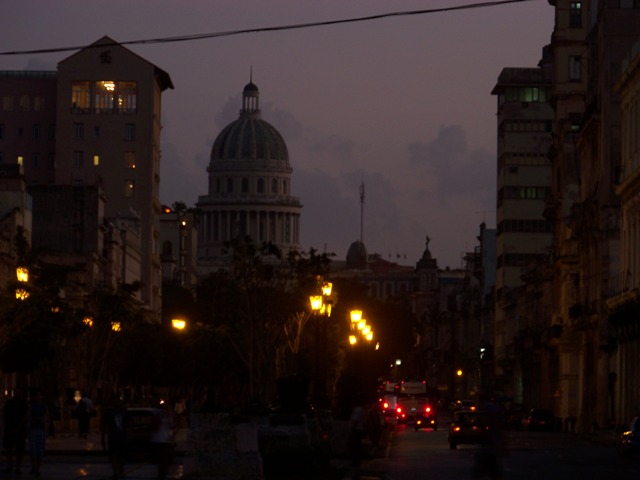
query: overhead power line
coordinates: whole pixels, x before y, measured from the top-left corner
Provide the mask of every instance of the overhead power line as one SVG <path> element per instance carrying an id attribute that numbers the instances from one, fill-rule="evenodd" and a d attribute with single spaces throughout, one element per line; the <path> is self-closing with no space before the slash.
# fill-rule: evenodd
<path id="1" fill-rule="evenodd" d="M 448 7 L 408 11 L 386 13 L 361 17 L 287 25 L 236 30 L 230 31 L 160 38 L 135 40 L 120 42 L 114 42 L 113 45 L 131 45 L 167 43 L 190 41 L 252 33 L 269 32 L 300 29 L 369 21 L 392 17 L 411 16 L 470 9 L 483 8 L 515 3 L 529 2 L 534 0 L 498 0 L 485 2 Z M 66 47 L 0 52 L 0 56 L 53 53 L 79 50 L 91 47 L 92 46 Z M 102 43 L 98 46 L 102 48 L 110 44 Z"/>

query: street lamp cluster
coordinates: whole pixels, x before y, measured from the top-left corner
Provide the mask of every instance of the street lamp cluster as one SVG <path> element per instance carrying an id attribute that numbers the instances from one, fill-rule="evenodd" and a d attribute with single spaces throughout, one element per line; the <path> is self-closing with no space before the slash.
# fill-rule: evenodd
<path id="1" fill-rule="evenodd" d="M 370 342 L 373 340 L 373 331 L 371 327 L 362 316 L 362 310 L 354 309 L 350 313 L 350 321 L 351 332 L 349 336 L 349 345 L 357 345 L 359 336 Z"/>

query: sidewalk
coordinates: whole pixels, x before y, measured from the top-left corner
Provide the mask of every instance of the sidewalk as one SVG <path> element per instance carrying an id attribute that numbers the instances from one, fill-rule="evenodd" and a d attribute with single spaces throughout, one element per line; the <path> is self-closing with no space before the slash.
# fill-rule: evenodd
<path id="1" fill-rule="evenodd" d="M 63 432 L 65 433 L 59 433 L 54 436 L 47 436 L 46 443 L 46 448 L 47 454 L 58 455 L 99 455 L 106 454 L 103 449 L 101 442 L 101 433 L 96 430 L 91 430 L 86 438 L 80 438 L 77 433 Z M 187 439 L 187 428 L 179 428 L 176 433 L 176 447 L 175 451 L 178 456 L 184 455 Z"/>

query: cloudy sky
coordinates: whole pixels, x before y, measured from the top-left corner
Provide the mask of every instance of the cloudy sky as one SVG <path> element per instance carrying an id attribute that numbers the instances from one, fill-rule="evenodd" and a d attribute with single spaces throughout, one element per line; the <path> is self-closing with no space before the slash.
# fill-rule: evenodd
<path id="1" fill-rule="evenodd" d="M 246 33 L 187 41 L 126 46 L 170 74 L 176 89 L 163 93 L 163 110 L 161 200 L 168 205 L 179 199 L 191 206 L 207 191 L 207 167 L 212 143 L 222 128 L 238 117 L 242 90 L 253 70 L 253 81 L 260 88 L 263 118 L 280 131 L 288 145 L 293 172 L 292 191 L 302 201 L 302 247 L 332 252 L 341 260 L 352 242 L 360 238 L 360 213 L 359 184 L 365 183 L 364 240 L 368 250 L 404 264 L 415 264 L 424 250 L 426 236 L 431 237 L 430 249 L 441 267 L 460 267 L 463 253 L 474 248 L 481 221 L 495 227 L 496 98 L 490 93 L 503 67 L 535 67 L 552 33 L 554 10 L 546 0 L 531 0 L 508 4 L 407 15 L 396 15 L 372 20 L 276 31 Z M 3 0 L 0 21 L 0 69 L 54 70 L 58 62 L 74 53 L 5 54 L 45 48 L 84 46 L 106 35 L 120 42 L 286 26 L 493 3 L 479 0 L 114 0 L 103 2 L 86 0 Z"/>

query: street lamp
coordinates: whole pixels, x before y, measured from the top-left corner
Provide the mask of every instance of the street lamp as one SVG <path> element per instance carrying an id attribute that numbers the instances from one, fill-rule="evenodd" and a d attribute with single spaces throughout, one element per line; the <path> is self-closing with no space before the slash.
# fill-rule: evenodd
<path id="1" fill-rule="evenodd" d="M 187 325 L 185 320 L 180 318 L 173 318 L 171 321 L 172 326 L 175 330 L 182 331 L 186 328 L 186 324 Z"/>
<path id="2" fill-rule="evenodd" d="M 29 272 L 28 268 L 24 267 L 16 267 L 16 276 L 18 281 L 22 284 L 26 284 L 29 279 Z M 29 296 L 29 292 L 24 288 L 20 287 L 15 290 L 16 299 L 23 300 L 27 299 Z"/>

